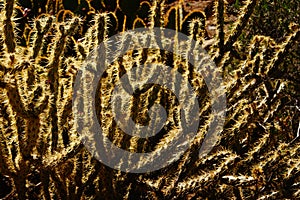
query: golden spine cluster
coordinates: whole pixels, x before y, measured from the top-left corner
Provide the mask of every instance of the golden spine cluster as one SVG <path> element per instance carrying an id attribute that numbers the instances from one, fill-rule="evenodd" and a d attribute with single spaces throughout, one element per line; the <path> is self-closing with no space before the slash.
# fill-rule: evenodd
<path id="1" fill-rule="evenodd" d="M 286 103 L 293 100 L 292 94 L 297 92 L 298 83 L 280 78 L 279 67 L 300 36 L 300 26 L 291 22 L 290 31 L 280 43 L 270 37 L 257 35 L 250 40 L 245 53 L 240 51 L 240 37 L 245 28 L 258 1 L 254 0 L 243 1 L 244 5 L 230 31 L 226 32 L 226 0 L 216 0 L 214 8 L 217 35 L 212 45 L 205 45 L 206 37 L 206 17 L 204 12 L 197 10 L 189 12 L 183 9 L 184 0 L 171 7 L 167 7 L 167 1 L 161 0 L 139 2 L 135 1 L 132 7 L 120 0 L 114 2 L 110 8 L 108 1 L 92 1 L 79 0 L 74 4 L 68 4 L 69 1 L 22 1 L 6 0 L 0 15 L 0 175 L 5 177 L 10 184 L 5 199 L 186 199 L 191 198 L 232 199 L 300 198 L 299 185 L 299 140 L 293 140 L 294 133 L 284 134 L 283 125 L 277 122 L 278 113 L 284 112 Z M 181 72 L 184 78 L 190 82 L 199 98 L 200 110 L 200 126 L 195 139 L 188 150 L 181 156 L 179 160 L 160 170 L 143 174 L 131 174 L 112 169 L 99 162 L 85 149 L 74 123 L 74 114 L 88 120 L 90 113 L 73 113 L 72 108 L 73 85 L 78 70 L 86 59 L 102 43 L 107 46 L 114 45 L 121 49 L 128 39 L 139 43 L 134 35 L 124 34 L 119 44 L 106 43 L 108 37 L 118 32 L 134 28 L 155 26 L 170 28 L 186 34 L 199 45 L 205 46 L 224 78 L 227 100 L 227 111 L 225 125 L 216 145 L 208 155 L 202 158 L 198 158 L 199 149 L 205 137 L 209 124 L 213 120 L 209 92 L 202 77 L 194 71 L 186 59 L 154 48 L 160 44 L 170 43 L 169 39 L 162 37 L 151 42 L 153 49 L 144 49 L 128 52 L 109 66 L 99 83 L 97 97 L 97 113 L 104 133 L 115 145 L 128 151 L 142 153 L 158 150 L 153 159 L 176 137 L 180 130 L 180 109 L 187 109 L 180 106 L 171 91 L 151 85 L 135 94 L 128 109 L 135 121 L 143 124 L 149 120 L 147 114 L 148 106 L 158 103 L 166 107 L 168 112 L 167 125 L 155 138 L 139 138 L 125 134 L 117 125 L 113 118 L 110 102 L 114 87 L 121 77 L 133 67 L 155 63 L 166 64 Z M 26 41 L 25 46 L 20 44 L 20 39 L 16 33 L 19 25 L 13 21 L 18 17 L 14 13 L 19 3 L 29 4 L 36 8 L 41 4 L 46 13 L 37 16 L 32 24 L 27 24 L 23 34 Z M 88 95 L 92 83 L 87 79 L 84 83 L 84 107 L 90 109 Z M 186 52 L 192 51 L 195 47 L 189 44 L 178 44 L 175 36 L 173 48 L 187 48 Z M 155 74 L 155 69 L 137 68 L 136 75 Z M 106 57 L 101 57 L 96 53 L 93 63 L 107 63 Z M 211 72 L 211 81 L 216 77 L 216 72 L 208 66 L 204 66 Z M 135 167 L 141 166 L 150 160 L 138 160 Z M 119 165 L 125 165 L 128 158 L 122 158 Z M 176 75 L 170 80 L 176 88 Z M 94 138 L 86 138 L 92 145 Z M 84 119 L 84 123 L 96 123 Z M 231 70 L 227 69 L 232 65 L 237 65 Z M 119 155 L 105 155 L 112 158 Z"/>

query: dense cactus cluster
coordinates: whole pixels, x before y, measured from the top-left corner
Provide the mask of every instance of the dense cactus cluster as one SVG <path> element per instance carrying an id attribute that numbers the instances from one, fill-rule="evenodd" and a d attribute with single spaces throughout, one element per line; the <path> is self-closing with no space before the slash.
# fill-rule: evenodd
<path id="1" fill-rule="evenodd" d="M 78 0 L 74 1 L 64 0 L 8 0 L 0 2 L 0 198 L 7 199 L 285 199 L 300 199 L 300 179 L 299 144 L 300 138 L 299 51 L 300 31 L 298 14 L 279 39 L 261 35 L 243 36 L 251 32 L 257 6 L 261 6 L 261 0 L 245 0 L 238 4 L 235 23 L 228 24 L 229 13 L 233 5 L 223 0 L 214 0 L 213 15 L 216 34 L 212 39 L 207 33 L 207 16 L 203 10 L 187 10 L 183 0 L 175 2 L 162 0 L 138 1 Z M 178 110 L 182 109 L 172 91 L 153 85 L 148 85 L 136 92 L 130 105 L 131 115 L 135 122 L 145 125 L 149 119 L 146 112 L 156 101 L 166 108 L 168 115 L 168 123 L 155 137 L 140 138 L 127 135 L 117 125 L 112 116 L 110 100 L 114 87 L 123 75 L 133 67 L 154 63 L 163 63 L 181 72 L 194 88 L 200 105 L 200 124 L 197 134 L 190 147 L 177 161 L 162 169 L 152 172 L 140 174 L 128 173 L 109 168 L 94 158 L 83 144 L 74 122 L 74 114 L 88 120 L 89 113 L 73 113 L 72 107 L 73 87 L 77 72 L 84 62 L 102 42 L 107 46 L 106 39 L 114 34 L 141 27 L 160 27 L 169 28 L 184 33 L 207 50 L 223 77 L 227 101 L 227 110 L 224 128 L 211 152 L 206 156 L 199 158 L 199 151 L 212 117 L 210 95 L 203 78 L 193 70 L 186 58 L 153 48 L 130 51 L 109 66 L 98 84 L 96 110 L 105 135 L 117 146 L 131 152 L 149 152 L 161 149 L 178 135 L 180 115 Z M 197 47 L 188 44 L 178 44 L 175 37 L 173 43 L 175 48 L 185 48 L 190 51 Z M 94 63 L 105 62 L 105 57 L 94 57 Z M 141 69 L 138 74 L 152 74 L 156 72 Z M 155 44 L 169 42 L 163 35 Z M 90 88 L 89 83 L 85 83 L 84 88 L 87 93 Z M 119 49 L 123 49 L 122 42 L 116 45 Z M 217 77 L 211 70 L 211 80 Z M 176 75 L 170 81 L 176 83 Z M 148 161 L 140 160 L 136 165 Z"/>

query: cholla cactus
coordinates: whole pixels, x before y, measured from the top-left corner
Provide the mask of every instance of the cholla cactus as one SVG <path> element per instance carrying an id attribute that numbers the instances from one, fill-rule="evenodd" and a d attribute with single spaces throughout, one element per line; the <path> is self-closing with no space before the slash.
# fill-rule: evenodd
<path id="1" fill-rule="evenodd" d="M 299 188 L 299 119 L 298 92 L 299 84 L 297 80 L 289 79 L 280 70 L 284 67 L 285 59 L 292 50 L 299 50 L 299 25 L 291 23 L 289 32 L 279 41 L 267 36 L 255 35 L 249 40 L 241 39 L 258 1 L 244 1 L 236 21 L 229 28 L 227 22 L 229 2 L 221 0 L 215 0 L 214 12 L 216 35 L 211 45 L 207 45 L 207 18 L 203 11 L 195 10 L 190 12 L 185 10 L 184 1 L 180 1 L 170 7 L 167 1 L 155 1 L 143 2 L 132 7 L 122 1 L 113 1 L 112 7 L 107 1 L 77 1 L 73 4 L 67 1 L 18 1 L 19 5 L 36 7 L 43 4 L 40 15 L 24 28 L 25 47 L 20 44 L 16 31 L 15 15 L 16 1 L 6 0 L 0 13 L 0 119 L 0 177 L 4 177 L 5 183 L 0 179 L 1 191 L 4 184 L 7 191 L 0 192 L 0 198 L 13 199 L 197 199 L 250 199 L 285 198 L 296 199 L 300 197 Z M 180 106 L 172 92 L 154 85 L 149 85 L 136 92 L 128 109 L 135 122 L 146 125 L 149 120 L 147 109 L 155 103 L 163 105 L 167 111 L 167 126 L 154 137 L 148 138 L 140 138 L 127 135 L 118 126 L 114 120 L 110 104 L 110 100 L 114 87 L 123 75 L 134 67 L 154 63 L 168 64 L 181 73 L 193 86 L 201 104 L 199 116 L 201 124 L 191 146 L 177 161 L 162 169 L 144 174 L 131 174 L 112 169 L 99 162 L 86 150 L 76 129 L 74 115 L 82 115 L 83 119 L 88 119 L 89 113 L 73 113 L 72 106 L 73 84 L 79 68 L 87 57 L 102 43 L 109 45 L 106 39 L 118 31 L 132 28 L 156 26 L 170 28 L 185 33 L 199 45 L 205 46 L 224 78 L 227 100 L 227 114 L 224 128 L 215 146 L 208 155 L 199 158 L 198 153 L 212 118 L 210 96 L 203 78 L 195 72 L 186 59 L 154 48 L 169 41 L 163 37 L 153 42 L 153 49 L 144 49 L 128 52 L 110 65 L 101 79 L 98 86 L 96 109 L 105 134 L 115 145 L 128 151 L 142 153 L 158 150 L 157 154 L 178 135 L 180 120 Z M 135 36 L 123 34 L 123 42 L 114 45 L 120 49 L 126 44 L 125 40 L 131 38 L 133 42 L 137 42 Z M 175 37 L 173 43 L 175 48 L 185 47 L 187 51 L 193 51 L 194 46 L 187 44 L 179 44 Z M 145 75 L 154 74 L 156 70 L 138 69 L 137 74 Z M 95 56 L 93 63 L 106 62 L 104 57 Z M 85 81 L 84 88 L 85 95 L 91 89 L 89 83 Z M 170 81 L 175 88 L 177 79 L 172 75 Z M 148 160 L 137 160 L 137 167 Z M 154 118 L 155 123 L 159 123 L 160 118 Z M 76 17 L 83 14 L 88 13 L 86 17 Z M 93 143 L 93 138 L 86 139 Z M 85 99 L 85 107 L 89 99 Z M 91 123 L 86 120 L 82 123 Z M 114 157 L 119 155 L 106 155 Z"/>

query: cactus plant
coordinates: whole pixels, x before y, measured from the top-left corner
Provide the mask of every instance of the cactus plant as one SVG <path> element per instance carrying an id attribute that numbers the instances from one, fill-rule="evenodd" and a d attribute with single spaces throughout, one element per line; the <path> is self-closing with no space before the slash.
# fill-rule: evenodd
<path id="1" fill-rule="evenodd" d="M 201 125 L 189 149 L 175 162 L 157 171 L 141 174 L 129 173 L 110 168 L 100 162 L 85 148 L 75 125 L 75 115 L 82 115 L 83 123 L 92 123 L 87 120 L 89 113 L 74 113 L 72 106 L 73 85 L 80 67 L 87 57 L 91 56 L 99 44 L 110 45 L 106 39 L 119 31 L 140 27 L 156 26 L 169 28 L 186 33 L 190 40 L 194 39 L 197 45 L 203 45 L 207 42 L 206 27 L 208 20 L 200 10 L 186 11 L 182 0 L 171 6 L 165 1 L 135 2 L 132 7 L 124 1 L 112 1 L 111 8 L 108 1 L 78 1 L 71 3 L 67 1 L 42 1 L 42 9 L 35 10 L 41 2 L 20 0 L 18 5 L 14 0 L 8 0 L 0 4 L 0 185 L 0 198 L 13 199 L 211 199 L 299 199 L 299 171 L 299 101 L 298 60 L 300 29 L 297 23 L 298 17 L 278 39 L 267 35 L 246 35 L 257 30 L 253 26 L 258 16 L 252 14 L 258 12 L 257 7 L 261 7 L 263 1 L 242 1 L 236 21 L 228 28 L 227 21 L 229 4 L 222 0 L 215 1 L 214 12 L 216 34 L 211 45 L 205 45 L 209 53 L 223 77 L 227 100 L 227 113 L 222 133 L 212 151 L 202 158 L 197 157 L 207 129 L 212 119 L 210 94 L 203 78 L 194 71 L 186 58 L 153 48 L 130 51 L 116 60 L 107 68 L 98 85 L 96 107 L 99 122 L 103 127 L 105 135 L 117 146 L 131 152 L 144 153 L 162 149 L 177 136 L 181 118 L 180 113 L 181 107 L 172 91 L 155 85 L 147 85 L 135 92 L 128 110 L 136 123 L 145 124 L 150 120 L 147 111 L 154 103 L 159 103 L 166 108 L 168 117 L 167 124 L 155 137 L 141 138 L 128 135 L 117 125 L 112 116 L 110 101 L 114 87 L 123 76 L 134 67 L 154 63 L 164 63 L 181 73 L 192 85 L 201 105 L 199 114 Z M 33 9 L 34 13 L 18 32 L 17 12 L 27 7 Z M 116 54 L 127 45 L 125 41 L 131 39 L 133 43 L 137 41 L 135 36 L 124 34 L 121 42 L 116 44 Z M 186 51 L 192 51 L 197 47 L 190 44 L 178 44 L 176 38 L 172 41 L 175 48 L 182 48 Z M 155 73 L 155 69 L 137 68 L 136 74 L 146 77 Z M 170 38 L 162 36 L 151 45 L 170 43 Z M 97 63 L 107 61 L 103 57 L 95 56 L 91 62 L 91 69 Z M 84 95 L 91 89 L 89 82 L 84 82 Z M 176 86 L 177 76 L 171 76 L 169 82 Z M 84 4 L 85 12 L 78 13 L 79 6 Z M 136 166 L 147 162 L 147 160 L 137 160 Z M 144 19 L 149 7 L 148 23 Z M 89 106 L 89 99 L 84 99 L 85 106 Z M 19 42 L 19 36 L 23 36 L 24 43 Z M 86 138 L 92 145 L 94 138 Z M 215 74 L 211 73 L 211 79 L 215 78 Z M 155 118 L 155 124 L 161 119 Z M 122 157 L 122 162 L 129 158 Z M 108 155 L 112 158 L 119 155 Z M 107 145 L 103 140 L 101 145 Z"/>
<path id="2" fill-rule="evenodd" d="M 133 28 L 143 28 L 147 27 L 144 21 L 140 18 L 136 18 L 133 23 Z"/>
<path id="3" fill-rule="evenodd" d="M 139 8 L 137 12 L 138 17 L 144 20 L 147 19 L 148 19 L 150 13 L 151 5 L 149 2 L 145 1 L 143 1 L 142 3 L 141 1 Z"/>

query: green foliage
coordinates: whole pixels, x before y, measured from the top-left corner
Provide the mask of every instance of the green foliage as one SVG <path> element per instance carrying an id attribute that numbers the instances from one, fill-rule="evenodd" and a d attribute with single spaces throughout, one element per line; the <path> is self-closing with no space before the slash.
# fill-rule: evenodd
<path id="1" fill-rule="evenodd" d="M 258 5 L 255 10 L 255 12 L 250 23 L 254 25 L 251 34 L 262 34 L 279 40 L 289 31 L 289 27 L 290 21 L 300 25 L 300 15 L 299 11 L 300 7 L 300 2 L 297 0 L 290 0 L 292 1 L 284 0 L 278 1 L 262 0 Z"/>

